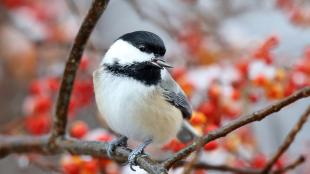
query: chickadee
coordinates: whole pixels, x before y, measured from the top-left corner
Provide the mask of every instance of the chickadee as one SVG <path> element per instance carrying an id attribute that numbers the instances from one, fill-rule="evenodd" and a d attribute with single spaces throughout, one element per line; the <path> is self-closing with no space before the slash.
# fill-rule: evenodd
<path id="1" fill-rule="evenodd" d="M 118 38 L 112 45 L 106 53 L 98 69 L 94 71 L 93 76 L 96 102 L 99 110 L 108 125 L 112 130 L 121 135 L 119 139 L 113 141 L 109 144 L 108 153 L 110 157 L 117 146 L 123 145 L 127 145 L 127 138 L 143 143 L 133 150 L 129 156 L 128 161 L 131 167 L 136 164 L 136 156 L 143 154 L 144 149 L 148 144 L 153 143 L 159 145 L 163 145 L 173 138 L 179 133 L 182 141 L 190 141 L 195 135 L 194 131 L 185 120 L 190 118 L 192 111 L 191 107 L 183 91 L 170 75 L 166 68 L 173 68 L 167 64 L 163 58 L 166 51 L 164 43 L 160 37 L 153 33 L 145 31 L 135 31 L 124 35 Z"/>

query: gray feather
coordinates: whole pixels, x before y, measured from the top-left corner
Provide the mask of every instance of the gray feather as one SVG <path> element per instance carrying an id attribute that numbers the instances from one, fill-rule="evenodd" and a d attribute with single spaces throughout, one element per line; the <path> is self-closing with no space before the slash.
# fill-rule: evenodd
<path id="1" fill-rule="evenodd" d="M 183 116 L 183 118 L 189 119 L 190 118 L 192 114 L 192 110 L 191 105 L 190 105 L 188 100 L 183 91 L 179 86 L 172 78 L 169 74 L 168 72 L 164 73 L 163 72 L 162 80 L 160 84 L 160 85 L 163 90 L 163 95 L 167 101 L 180 110 Z"/>
<path id="2" fill-rule="evenodd" d="M 188 122 L 189 121 L 184 120 L 180 131 L 178 132 L 177 137 L 181 142 L 186 143 L 193 141 L 194 139 L 199 137 L 200 136 L 197 132 Z"/>

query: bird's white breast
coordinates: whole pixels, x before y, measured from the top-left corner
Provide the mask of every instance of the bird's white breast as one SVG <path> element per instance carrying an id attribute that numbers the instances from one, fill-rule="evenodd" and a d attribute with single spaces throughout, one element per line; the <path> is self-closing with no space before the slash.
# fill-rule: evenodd
<path id="1" fill-rule="evenodd" d="M 154 86 L 147 86 L 131 78 L 116 76 L 105 72 L 101 69 L 94 72 L 94 86 L 97 105 L 100 112 L 112 130 L 113 130 L 117 133 L 124 135 L 137 141 L 143 141 L 149 138 L 152 138 L 154 143 L 159 144 L 165 143 L 175 136 L 181 127 L 183 119 L 180 111 L 169 103 L 165 101 L 164 97 L 162 96 L 160 87 Z"/>

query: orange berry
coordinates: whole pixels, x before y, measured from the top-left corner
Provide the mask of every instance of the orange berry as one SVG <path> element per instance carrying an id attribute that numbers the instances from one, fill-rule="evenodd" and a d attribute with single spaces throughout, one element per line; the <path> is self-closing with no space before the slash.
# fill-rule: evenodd
<path id="1" fill-rule="evenodd" d="M 275 78 L 277 81 L 281 81 L 285 80 L 286 75 L 286 71 L 285 73 L 284 69 L 277 69 L 276 71 Z"/>
<path id="2" fill-rule="evenodd" d="M 272 99 L 279 99 L 283 97 L 284 95 L 284 91 L 283 87 L 280 83 L 276 83 L 272 85 L 270 85 L 270 87 L 266 89 L 267 91 L 267 96 Z"/>
<path id="3" fill-rule="evenodd" d="M 268 82 L 267 78 L 264 76 L 266 75 L 260 74 L 253 80 L 254 85 L 263 87 L 266 86 L 267 86 Z"/>
<path id="4" fill-rule="evenodd" d="M 207 119 L 205 115 L 201 112 L 193 112 L 192 116 L 191 117 L 190 121 L 193 125 L 197 125 L 206 123 Z"/>
<path id="5" fill-rule="evenodd" d="M 194 90 L 194 88 L 193 84 L 188 81 L 187 79 L 182 78 L 177 81 L 178 82 L 180 86 L 183 90 L 187 96 L 191 96 Z"/>

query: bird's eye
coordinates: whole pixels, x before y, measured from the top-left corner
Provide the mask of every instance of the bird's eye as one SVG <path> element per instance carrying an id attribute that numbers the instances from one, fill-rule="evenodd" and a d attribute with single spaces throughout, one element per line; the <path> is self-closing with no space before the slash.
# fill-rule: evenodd
<path id="1" fill-rule="evenodd" d="M 139 50 L 144 52 L 145 50 L 146 52 L 146 47 L 143 45 L 141 45 L 137 48 L 139 48 Z"/>

